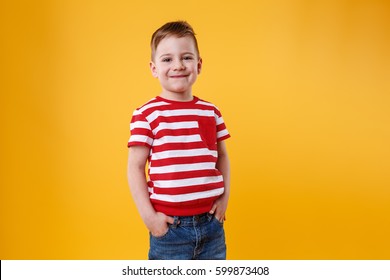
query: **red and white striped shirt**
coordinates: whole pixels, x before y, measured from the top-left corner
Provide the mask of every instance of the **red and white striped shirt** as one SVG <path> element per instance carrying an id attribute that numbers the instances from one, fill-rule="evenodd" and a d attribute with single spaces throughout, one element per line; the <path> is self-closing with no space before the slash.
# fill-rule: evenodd
<path id="1" fill-rule="evenodd" d="M 190 102 L 182 102 L 167 100 L 161 97 L 156 97 L 134 111 L 130 126 L 131 134 L 127 147 L 142 145 L 150 148 L 148 175 L 148 182 L 150 199 L 156 211 L 173 216 L 182 216 L 195 215 L 208 212 L 211 208 L 213 203 L 224 191 L 224 184 L 221 172 L 215 168 L 218 156 L 217 143 L 230 137 L 218 108 L 212 104 L 195 97 Z"/>

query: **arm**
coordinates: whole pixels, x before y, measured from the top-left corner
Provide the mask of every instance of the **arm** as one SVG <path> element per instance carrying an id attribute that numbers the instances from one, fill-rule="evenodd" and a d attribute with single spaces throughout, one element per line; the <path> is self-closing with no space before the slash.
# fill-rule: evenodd
<path id="1" fill-rule="evenodd" d="M 221 140 L 218 144 L 218 154 L 217 169 L 222 173 L 224 180 L 224 192 L 215 202 L 211 210 L 210 211 L 210 215 L 215 213 L 215 217 L 221 222 L 225 220 L 225 213 L 227 208 L 230 192 L 230 164 L 227 151 L 225 142 Z"/>
<path id="2" fill-rule="evenodd" d="M 168 228 L 167 222 L 173 224 L 173 218 L 165 215 L 165 214 L 155 211 L 151 203 L 149 196 L 148 187 L 145 174 L 145 166 L 149 152 L 149 148 L 142 146 L 133 146 L 129 148 L 128 167 L 128 171 L 127 171 L 130 188 L 134 201 L 144 223 L 153 236 L 162 236 L 167 232 Z"/>

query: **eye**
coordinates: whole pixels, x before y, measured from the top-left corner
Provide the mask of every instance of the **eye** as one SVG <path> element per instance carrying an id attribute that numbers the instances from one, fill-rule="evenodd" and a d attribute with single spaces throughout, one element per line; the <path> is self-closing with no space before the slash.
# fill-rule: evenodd
<path id="1" fill-rule="evenodd" d="M 193 60 L 193 57 L 191 56 L 185 56 L 184 55 L 183 60 Z"/>
<path id="2" fill-rule="evenodd" d="M 165 62 L 170 62 L 171 60 L 171 58 L 167 57 L 165 58 L 164 58 L 160 61 Z"/>

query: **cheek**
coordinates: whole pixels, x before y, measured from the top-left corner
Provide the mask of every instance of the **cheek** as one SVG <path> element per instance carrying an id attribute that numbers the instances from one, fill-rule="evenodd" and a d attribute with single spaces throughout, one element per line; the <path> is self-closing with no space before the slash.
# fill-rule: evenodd
<path id="1" fill-rule="evenodd" d="M 157 72 L 156 70 L 156 75 L 159 77 L 165 76 L 168 72 L 167 70 L 163 68 L 159 68 Z"/>
<path id="2" fill-rule="evenodd" d="M 165 67 L 161 67 L 160 70 L 160 74 L 163 75 L 167 75 L 170 70 L 170 68 L 166 66 Z"/>

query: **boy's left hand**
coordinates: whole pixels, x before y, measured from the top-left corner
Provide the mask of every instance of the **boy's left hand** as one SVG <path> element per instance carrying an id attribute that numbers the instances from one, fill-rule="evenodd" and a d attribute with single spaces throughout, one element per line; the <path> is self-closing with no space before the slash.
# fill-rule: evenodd
<path id="1" fill-rule="evenodd" d="M 228 202 L 228 198 L 224 195 L 223 195 L 217 199 L 214 203 L 209 213 L 214 215 L 217 220 L 222 223 L 223 222 L 226 220 L 225 214 L 227 207 Z"/>

